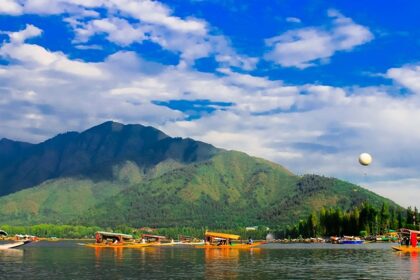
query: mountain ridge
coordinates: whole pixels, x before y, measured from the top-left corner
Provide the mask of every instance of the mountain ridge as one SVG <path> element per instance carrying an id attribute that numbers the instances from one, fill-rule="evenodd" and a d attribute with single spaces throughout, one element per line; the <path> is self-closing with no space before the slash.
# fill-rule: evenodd
<path id="1" fill-rule="evenodd" d="M 264 159 L 253 157 L 241 152 L 219 149 L 209 144 L 188 138 L 173 138 L 156 129 L 139 125 L 125 125 L 113 122 L 107 122 L 79 133 L 71 132 L 60 134 L 41 143 L 13 147 L 20 152 L 15 162 L 17 175 L 38 174 L 32 170 L 46 170 L 51 172 L 42 173 L 37 183 L 20 190 L 16 189 L 0 197 L 0 223 L 20 225 L 42 223 L 63 223 L 108 226 L 128 225 L 133 227 L 142 226 L 170 227 L 175 226 L 214 227 L 223 228 L 260 224 L 275 226 L 284 226 L 295 223 L 315 210 L 322 208 L 336 207 L 347 211 L 368 201 L 377 208 L 384 203 L 398 210 L 403 209 L 393 202 L 358 186 L 341 180 L 315 175 L 297 176 L 282 166 Z M 5 175 L 4 166 L 0 170 L 0 175 Z M 14 150 L 7 150 L 10 156 Z"/>
<path id="2" fill-rule="evenodd" d="M 8 194 L 37 185 L 47 180 L 63 177 L 75 176 L 99 179 L 110 179 L 111 170 L 113 165 L 129 160 L 133 161 L 143 168 L 148 169 L 167 159 L 173 159 L 180 162 L 190 162 L 208 159 L 220 150 L 209 144 L 189 139 L 173 138 L 154 128 L 140 125 L 126 125 L 109 121 L 81 132 L 70 132 L 59 134 L 38 144 L 15 144 L 10 148 L 0 148 L 4 155 L 0 161 L 0 195 Z"/>

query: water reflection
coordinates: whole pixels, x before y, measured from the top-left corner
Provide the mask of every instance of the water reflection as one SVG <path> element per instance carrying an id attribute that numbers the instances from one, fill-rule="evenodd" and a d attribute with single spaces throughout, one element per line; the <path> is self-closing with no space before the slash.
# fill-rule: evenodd
<path id="1" fill-rule="evenodd" d="M 260 253 L 262 251 L 258 248 L 253 248 L 248 250 L 228 249 L 230 248 L 220 249 L 214 249 L 210 248 L 204 249 L 205 267 L 205 279 L 237 279 L 240 275 L 242 260 L 253 256 Z"/>
<path id="2" fill-rule="evenodd" d="M 411 279 L 417 279 L 419 271 L 418 254 L 417 252 L 412 252 L 410 256 L 410 261 L 411 275 L 412 275 Z"/>
<path id="3" fill-rule="evenodd" d="M 11 261 L 22 260 L 24 255 L 24 251 L 20 249 L 9 249 L 5 250 L 0 250 L 0 260 L 1 262 L 6 261 Z"/>
<path id="4" fill-rule="evenodd" d="M 337 246 L 333 247 L 325 246 L 276 246 L 271 248 L 246 250 L 230 249 L 199 249 L 188 247 L 181 248 L 155 247 L 148 247 L 133 249 L 109 248 L 88 248 L 83 246 L 66 243 L 42 244 L 41 243 L 21 249 L 4 251 L 0 251 L 0 279 L 12 279 L 16 275 L 23 279 L 169 279 L 277 279 L 420 279 L 419 254 L 400 254 L 393 252 L 390 246 L 377 244 L 362 246 L 353 249 Z"/>

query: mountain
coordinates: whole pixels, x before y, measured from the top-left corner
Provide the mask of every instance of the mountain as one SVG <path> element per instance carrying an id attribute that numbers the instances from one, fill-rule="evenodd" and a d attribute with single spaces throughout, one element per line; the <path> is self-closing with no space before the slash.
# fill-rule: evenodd
<path id="1" fill-rule="evenodd" d="M 402 209 L 391 201 L 358 186 L 336 179 L 314 175 L 296 176 L 280 165 L 236 151 L 227 151 L 190 139 L 172 138 L 154 128 L 137 125 L 124 125 L 112 122 L 108 122 L 80 133 L 72 132 L 60 135 L 37 145 L 4 140 L 0 147 L 0 154 L 12 161 L 13 165 L 0 165 L 1 188 L 4 195 L 0 197 L 0 223 L 20 225 L 42 223 L 68 223 L 105 226 L 128 225 L 135 227 L 142 226 L 191 226 L 228 227 L 252 225 L 282 226 L 294 223 L 310 213 L 323 207 L 338 207 L 346 211 L 366 201 L 379 208 L 385 202 L 392 208 Z"/>
<path id="2" fill-rule="evenodd" d="M 127 161 L 132 161 L 146 173 L 152 168 L 161 162 L 169 160 L 185 164 L 208 159 L 219 151 L 211 145 L 190 139 L 172 138 L 157 129 L 140 125 L 125 125 L 114 122 L 107 122 L 80 133 L 72 132 L 61 134 L 42 143 L 36 145 L 11 141 L 4 138 L 0 143 L 0 195 L 8 194 L 43 183 L 47 180 L 66 177 L 81 178 L 90 178 L 96 180 L 112 180 L 112 167 Z"/>

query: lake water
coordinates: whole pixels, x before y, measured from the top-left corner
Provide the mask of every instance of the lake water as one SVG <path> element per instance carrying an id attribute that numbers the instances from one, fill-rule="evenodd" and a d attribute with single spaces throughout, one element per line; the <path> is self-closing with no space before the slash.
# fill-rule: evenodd
<path id="1" fill-rule="evenodd" d="M 420 257 L 416 254 L 403 254 L 391 251 L 392 244 L 336 245 L 328 244 L 271 244 L 265 245 L 260 249 L 244 250 L 200 249 L 185 247 L 148 247 L 137 249 L 111 249 L 107 248 L 97 249 L 82 246 L 74 241 L 62 241 L 58 242 L 41 242 L 30 244 L 20 249 L 0 251 L 0 279 L 46 279 L 50 280 L 61 279 L 420 279 Z"/>

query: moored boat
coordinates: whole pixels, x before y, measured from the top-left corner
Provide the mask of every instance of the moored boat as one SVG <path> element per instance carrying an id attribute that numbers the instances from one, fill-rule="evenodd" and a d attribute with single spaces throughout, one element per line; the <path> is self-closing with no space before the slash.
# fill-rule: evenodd
<path id="1" fill-rule="evenodd" d="M 420 247 L 416 246 L 418 245 L 418 236 L 420 235 L 420 231 L 413 230 L 407 229 L 401 229 L 400 232 L 400 238 L 401 242 L 399 246 L 394 246 L 391 248 L 397 251 L 408 253 L 416 252 L 420 252 Z"/>
<path id="2" fill-rule="evenodd" d="M 107 232 L 98 231 L 95 235 L 96 243 L 84 244 L 85 246 L 95 248 L 139 248 L 143 247 L 150 246 L 150 244 L 146 243 L 135 242 L 135 241 L 132 235 L 125 234 L 121 233 L 117 233 Z"/>
<path id="3" fill-rule="evenodd" d="M 224 233 L 210 232 L 207 231 L 205 234 L 205 245 L 198 245 L 194 247 L 196 248 L 219 249 L 247 249 L 254 248 L 261 245 L 267 242 L 254 242 L 250 239 L 248 243 L 232 243 L 232 240 L 239 240 L 241 236 L 237 235 Z"/>
<path id="4" fill-rule="evenodd" d="M 363 244 L 364 240 L 360 239 L 359 237 L 349 236 L 344 236 L 343 238 L 339 240 L 339 244 Z"/>
<path id="5" fill-rule="evenodd" d="M 0 250 L 13 249 L 19 247 L 20 247 L 31 242 L 30 240 L 26 240 L 24 241 L 20 241 L 12 243 L 5 244 L 1 244 L 0 246 Z"/>

